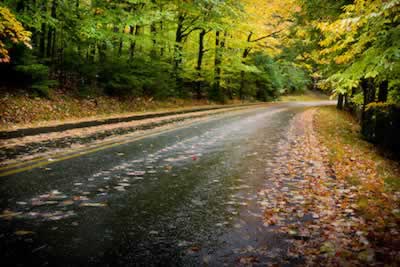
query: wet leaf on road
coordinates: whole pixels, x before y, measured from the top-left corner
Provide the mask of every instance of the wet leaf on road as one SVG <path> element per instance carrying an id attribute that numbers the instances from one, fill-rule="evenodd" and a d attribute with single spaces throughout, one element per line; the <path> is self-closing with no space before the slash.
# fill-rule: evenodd
<path id="1" fill-rule="evenodd" d="M 16 216 L 20 215 L 21 214 L 23 213 L 19 212 L 14 212 L 6 209 L 6 210 L 3 211 L 0 215 L 0 219 L 5 219 L 9 220 Z"/>
<path id="2" fill-rule="evenodd" d="M 68 206 L 74 204 L 74 201 L 72 200 L 67 200 L 63 201 L 59 204 L 62 206 Z"/>
<path id="3" fill-rule="evenodd" d="M 108 205 L 105 203 L 96 203 L 93 202 L 89 203 L 82 203 L 78 206 L 85 207 L 105 207 Z"/>
<path id="4" fill-rule="evenodd" d="M 34 233 L 33 231 L 25 230 L 18 230 L 14 232 L 16 233 L 15 234 L 19 236 L 30 235 L 34 234 Z"/>
<path id="5" fill-rule="evenodd" d="M 240 257 L 238 260 L 239 263 L 245 265 L 251 265 L 259 262 L 260 261 L 256 258 L 258 257 L 252 256 L 242 256 L 244 257 Z"/>

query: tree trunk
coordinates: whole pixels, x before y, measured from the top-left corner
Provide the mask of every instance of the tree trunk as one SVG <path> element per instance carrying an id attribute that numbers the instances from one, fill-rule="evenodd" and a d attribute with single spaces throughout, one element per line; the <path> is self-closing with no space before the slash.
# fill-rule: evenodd
<path id="1" fill-rule="evenodd" d="M 375 88 L 372 79 L 362 79 L 361 82 L 361 86 L 363 93 L 363 101 L 361 117 L 361 122 L 362 128 L 364 128 L 366 117 L 365 115 L 366 107 L 368 104 L 375 101 Z"/>
<path id="2" fill-rule="evenodd" d="M 213 87 L 212 98 L 214 98 L 214 100 L 220 101 L 220 76 L 221 72 L 220 65 L 221 62 L 220 57 L 220 31 L 216 31 L 216 33 L 215 38 L 216 36 L 215 47 L 214 66 L 214 78 Z"/>
<path id="3" fill-rule="evenodd" d="M 107 43 L 105 42 L 100 43 L 102 44 L 98 44 L 97 50 L 98 48 L 99 58 L 100 62 L 104 63 L 107 59 Z"/>
<path id="4" fill-rule="evenodd" d="M 388 81 L 384 81 L 380 83 L 378 97 L 378 102 L 385 102 L 387 101 L 388 93 Z"/>
<path id="5" fill-rule="evenodd" d="M 134 56 L 135 50 L 136 42 L 134 39 L 132 42 L 131 40 L 129 51 L 129 56 L 130 60 L 132 60 Z M 133 35 L 135 31 L 135 35 L 136 35 L 136 31 L 135 29 L 136 27 L 134 26 L 130 26 L 130 34 Z"/>
<path id="6" fill-rule="evenodd" d="M 151 51 L 150 56 L 154 58 L 157 54 L 156 49 L 157 42 L 156 38 L 157 30 L 156 26 L 156 22 L 153 21 L 150 26 L 150 30 L 152 37 L 152 47 Z M 156 5 L 156 0 L 151 0 L 151 3 L 154 5 Z"/>
<path id="7" fill-rule="evenodd" d="M 152 37 L 152 47 L 151 52 L 150 54 L 152 58 L 155 58 L 157 54 L 156 49 L 157 44 L 156 37 L 157 32 L 156 25 L 154 22 L 150 25 L 150 30 Z"/>
<path id="8" fill-rule="evenodd" d="M 344 107 L 345 109 L 349 109 L 350 105 L 349 107 L 350 104 L 349 101 L 348 97 L 349 99 L 348 93 L 345 93 L 344 96 Z"/>
<path id="9" fill-rule="evenodd" d="M 226 31 L 224 34 L 224 38 L 220 39 L 220 32 L 216 30 L 215 56 L 214 67 L 214 79 L 212 97 L 217 101 L 222 102 L 224 101 L 224 97 L 220 87 L 221 79 L 221 72 L 222 54 L 222 50 L 225 46 L 225 39 L 227 35 Z"/>
<path id="10" fill-rule="evenodd" d="M 94 63 L 95 62 L 96 52 L 96 48 L 97 44 L 95 43 L 91 45 L 90 45 L 88 49 L 88 51 L 87 58 L 90 63 Z"/>
<path id="11" fill-rule="evenodd" d="M 121 57 L 122 56 L 123 46 L 123 41 L 121 37 L 119 43 L 118 56 Z"/>
<path id="12" fill-rule="evenodd" d="M 240 82 L 239 93 L 239 97 L 242 101 L 244 97 L 245 77 L 245 72 L 243 71 L 241 71 L 240 76 Z M 245 60 L 249 54 L 251 50 L 252 49 L 248 47 L 244 49 L 242 57 L 242 64 L 245 64 Z M 251 36 L 252 38 L 253 33 L 250 32 L 247 38 L 247 39 L 248 44 L 251 40 Z"/>
<path id="13" fill-rule="evenodd" d="M 46 28 L 47 28 L 45 23 L 42 23 L 41 26 L 40 38 L 39 45 L 39 51 L 40 57 L 44 58 L 46 55 Z M 42 2 L 41 11 L 43 14 L 47 12 L 47 1 L 43 2 L 45 3 Z"/>
<path id="14" fill-rule="evenodd" d="M 375 101 L 376 89 L 374 83 L 372 79 L 366 79 L 362 81 L 363 85 L 364 99 L 364 104 L 365 106 Z"/>
<path id="15" fill-rule="evenodd" d="M 50 28 L 49 26 L 47 33 L 47 49 L 46 53 L 47 57 L 51 58 L 49 57 L 51 57 L 52 44 L 52 40 L 53 28 Z"/>
<path id="16" fill-rule="evenodd" d="M 116 57 L 119 54 L 120 40 L 116 35 L 119 31 L 119 28 L 118 27 L 114 25 L 113 28 L 113 32 L 114 34 L 111 39 L 113 44 L 112 50 L 113 48 L 113 53 Z"/>
<path id="17" fill-rule="evenodd" d="M 160 56 L 162 57 L 164 54 L 164 45 L 165 45 L 163 41 L 162 44 L 160 48 Z M 160 21 L 160 30 L 162 33 L 163 29 L 163 23 L 164 22 Z"/>
<path id="18" fill-rule="evenodd" d="M 78 20 L 80 20 L 80 14 L 79 10 L 80 6 L 80 0 L 76 0 L 75 5 L 75 9 L 76 15 Z M 80 58 L 81 56 L 81 51 L 82 49 L 80 40 L 78 40 L 77 49 L 77 51 Z"/>
<path id="19" fill-rule="evenodd" d="M 340 110 L 343 110 L 344 100 L 344 95 L 340 93 L 338 96 L 337 106 L 336 108 Z"/>
<path id="20" fill-rule="evenodd" d="M 242 100 L 244 99 L 244 95 L 245 79 L 245 73 L 246 72 L 242 71 L 240 73 L 240 80 L 239 95 L 239 99 Z"/>
<path id="21" fill-rule="evenodd" d="M 198 77 L 198 81 L 196 83 L 196 91 L 197 99 L 201 99 L 202 95 L 202 91 L 201 88 L 202 82 L 201 80 L 202 76 L 201 74 L 203 57 L 205 52 L 204 49 L 204 38 L 206 34 L 206 30 L 202 29 L 199 34 L 199 40 L 198 57 L 196 69 Z"/>
<path id="22" fill-rule="evenodd" d="M 54 55 L 53 51 L 55 51 L 54 47 L 55 45 L 55 37 L 56 31 L 55 27 L 50 27 L 49 25 L 47 35 L 47 57 L 53 57 Z M 53 0 L 51 6 L 51 17 L 55 19 L 56 19 L 57 15 L 56 13 L 57 9 L 57 0 Z"/>
<path id="23" fill-rule="evenodd" d="M 183 15 L 184 14 L 179 14 L 178 17 L 178 23 L 176 32 L 175 36 L 174 55 L 174 74 L 176 82 L 176 88 L 181 96 L 183 96 L 183 81 L 180 75 L 182 59 L 182 52 L 183 48 L 182 43 L 184 35 L 183 30 L 183 24 L 185 19 Z"/>

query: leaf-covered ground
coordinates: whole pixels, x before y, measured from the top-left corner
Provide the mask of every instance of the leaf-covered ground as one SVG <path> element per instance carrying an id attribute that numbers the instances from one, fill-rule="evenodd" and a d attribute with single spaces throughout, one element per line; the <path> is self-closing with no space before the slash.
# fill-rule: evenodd
<path id="1" fill-rule="evenodd" d="M 265 197 L 262 204 L 265 208 L 264 217 L 265 223 L 271 226 L 270 229 L 290 235 L 294 240 L 290 255 L 301 257 L 308 266 L 322 265 L 333 266 L 381 266 L 385 265 L 396 266 L 400 265 L 400 237 L 399 230 L 400 216 L 399 201 L 400 197 L 399 186 L 399 165 L 381 157 L 373 147 L 359 138 L 356 122 L 344 113 L 339 113 L 333 108 L 318 108 L 309 110 L 295 117 L 288 135 L 288 141 L 280 144 L 280 162 L 284 162 L 275 172 L 270 186 L 259 193 Z"/>
<path id="2" fill-rule="evenodd" d="M 248 220 L 239 220 L 241 224 L 232 224 L 235 230 L 229 229 L 229 233 L 237 233 L 240 238 L 231 240 L 245 240 L 244 244 L 239 244 L 232 249 L 227 245 L 230 258 L 234 254 L 236 265 L 264 265 L 279 266 L 283 265 L 330 266 L 396 266 L 400 265 L 399 202 L 399 164 L 384 158 L 374 146 L 360 139 L 358 125 L 350 116 L 333 108 L 309 108 L 295 115 L 286 132 L 287 122 L 281 135 L 274 136 L 276 129 L 272 125 L 257 131 L 263 138 L 250 138 L 257 148 L 247 148 L 252 152 L 246 156 L 252 157 L 245 163 L 242 182 L 249 186 L 252 180 L 263 179 L 255 187 L 257 191 L 251 191 L 249 196 L 239 195 L 238 200 L 243 209 L 248 211 Z M 15 204 L 27 207 L 27 203 L 40 206 L 55 205 L 57 201 L 65 201 L 60 204 L 70 207 L 75 203 L 79 208 L 106 207 L 104 200 L 86 203 L 86 189 L 76 197 L 65 200 L 60 187 L 56 189 L 28 200 L 23 199 Z M 219 134 L 212 132 L 204 138 L 206 144 L 210 144 L 213 137 L 215 144 L 222 145 L 227 133 L 240 138 L 240 129 L 248 129 L 263 124 L 259 121 L 246 120 L 246 125 L 231 124 L 233 128 L 223 128 Z M 128 182 L 133 176 L 136 182 L 143 173 L 130 171 L 126 175 L 131 178 L 123 177 L 107 189 L 123 192 L 129 188 Z M 182 158 L 174 145 L 170 152 L 178 158 L 168 156 L 164 161 L 168 162 L 167 166 L 158 165 L 153 162 L 162 172 L 169 173 L 173 162 Z M 0 213 L 0 219 L 8 219 L 30 215 L 41 216 L 40 213 L 25 213 L 9 208 Z M 68 218 L 77 215 L 71 212 L 66 214 L 54 213 L 44 213 L 44 219 L 57 219 Z M 181 148 L 188 153 L 183 159 L 193 162 L 198 162 L 198 154 L 185 146 Z M 31 229 L 20 228 L 15 234 L 19 236 L 29 235 Z M 246 240 L 251 240 L 252 234 L 251 229 L 256 229 L 254 244 L 250 245 Z M 201 210 L 205 207 L 197 199 L 189 203 L 197 205 Z M 74 181 L 73 187 L 85 187 L 83 181 Z M 198 253 L 202 249 L 196 245 L 190 249 L 191 253 Z M 114 171 L 120 168 L 119 165 L 105 174 L 106 178 Z M 225 220 L 216 224 L 217 228 L 225 226 Z M 237 203 L 230 199 L 226 204 L 231 205 Z M 149 234 L 154 235 L 160 231 L 151 230 Z M 105 190 L 102 186 L 98 194 L 103 194 Z M 196 146 L 202 144 L 195 138 Z M 215 188 L 213 180 L 209 188 Z M 263 239 L 258 235 L 262 234 L 268 238 Z M 206 264 L 209 260 L 208 255 L 204 260 Z M 155 175 L 152 167 L 148 171 Z M 94 182 L 90 176 L 87 182 Z M 211 179 L 207 173 L 203 176 Z M 195 208 L 189 205 L 189 211 Z M 125 153 L 118 153 L 119 157 Z M 207 146 L 204 151 L 210 150 Z M 272 144 L 274 149 L 270 151 Z"/>
<path id="3" fill-rule="evenodd" d="M 33 97 L 27 94 L 4 94 L 0 95 L 0 129 L 11 129 L 34 126 L 58 124 L 63 121 L 68 122 L 75 122 L 82 119 L 101 119 L 105 117 L 125 115 L 131 113 L 154 111 L 165 111 L 178 108 L 186 108 L 213 105 L 213 103 L 207 100 L 179 99 L 168 99 L 164 101 L 157 101 L 152 98 L 120 98 L 104 96 L 80 97 L 66 94 L 55 90 L 48 99 L 46 98 Z"/>

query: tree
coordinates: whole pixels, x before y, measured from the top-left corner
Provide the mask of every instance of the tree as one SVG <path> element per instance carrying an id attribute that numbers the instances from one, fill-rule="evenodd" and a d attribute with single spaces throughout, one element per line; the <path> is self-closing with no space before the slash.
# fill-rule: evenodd
<path id="1" fill-rule="evenodd" d="M 22 26 L 32 32 L 32 51 L 29 57 L 23 56 L 23 52 L 14 54 L 16 64 L 8 67 L 13 71 L 24 70 L 28 77 L 28 72 L 40 69 L 40 77 L 45 78 L 48 72 L 59 81 L 62 86 L 71 91 L 105 93 L 112 95 L 142 97 L 204 97 L 220 101 L 237 97 L 250 99 L 260 97 L 253 88 L 257 86 L 265 88 L 265 83 L 271 83 L 269 87 L 277 92 L 267 91 L 272 95 L 282 91 L 272 79 L 260 79 L 272 69 L 259 64 L 271 64 L 275 66 L 285 66 L 276 62 L 289 33 L 289 29 L 297 8 L 294 0 L 277 1 L 219 0 L 174 1 L 156 0 L 85 1 L 81 0 L 68 1 L 46 0 L 25 1 L 17 0 L 3 0 L 4 5 L 15 13 Z M 271 61 L 254 61 L 253 54 L 261 53 Z M 257 82 L 248 79 L 254 74 L 259 78 Z M 290 81 L 290 75 L 281 76 Z M 282 67 L 282 72 L 288 68 Z M 290 82 L 278 84 L 286 85 Z"/>
<path id="2" fill-rule="evenodd" d="M 6 63 L 10 61 L 9 50 L 11 44 L 15 44 L 22 43 L 28 48 L 32 48 L 30 42 L 31 33 L 25 29 L 19 21 L 15 17 L 8 8 L 0 6 L 0 63 Z"/>
<path id="3" fill-rule="evenodd" d="M 320 31 L 324 34 L 324 39 L 319 43 L 322 47 L 319 53 L 321 58 L 325 59 L 328 64 L 335 65 L 334 72 L 326 81 L 335 88 L 334 93 L 341 95 L 346 95 L 351 93 L 354 88 L 361 87 L 364 98 L 364 106 L 376 100 L 374 91 L 376 86 L 382 85 L 381 99 L 386 99 L 387 92 L 388 88 L 396 90 L 396 84 L 399 84 L 399 46 L 400 36 L 397 29 L 399 24 L 398 18 L 398 14 L 400 10 L 400 3 L 397 1 L 380 1 L 373 0 L 365 1 L 357 0 L 352 4 L 344 7 L 344 11 L 337 20 L 330 22 L 321 22 L 316 25 Z"/>

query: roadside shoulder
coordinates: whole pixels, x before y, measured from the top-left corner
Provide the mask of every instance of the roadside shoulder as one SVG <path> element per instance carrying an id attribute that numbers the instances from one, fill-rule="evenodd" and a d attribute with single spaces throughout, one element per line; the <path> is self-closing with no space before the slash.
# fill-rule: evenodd
<path id="1" fill-rule="evenodd" d="M 320 107 L 314 115 L 313 124 L 318 139 L 322 146 L 327 147 L 328 155 L 327 162 L 334 173 L 337 183 L 350 190 L 346 195 L 347 201 L 341 203 L 344 209 L 353 209 L 355 214 L 362 219 L 353 231 L 356 236 L 364 236 L 362 244 L 364 249 L 359 253 L 358 258 L 384 263 L 400 263 L 400 232 L 400 167 L 399 163 L 384 157 L 374 145 L 369 143 L 360 137 L 358 124 L 350 114 L 337 110 L 333 107 Z"/>
<path id="2" fill-rule="evenodd" d="M 308 108 L 294 117 L 287 133 L 287 140 L 282 140 L 277 160 L 280 164 L 270 181 L 274 185 L 263 190 L 265 206 L 264 218 L 265 224 L 271 226 L 270 230 L 285 234 L 292 245 L 287 252 L 292 257 L 302 259 L 306 266 L 396 266 L 400 264 L 400 228 L 399 189 L 392 184 L 395 178 L 398 183 L 398 164 L 377 156 L 369 144 L 359 139 L 355 122 L 344 113 L 338 113 L 331 107 Z"/>

